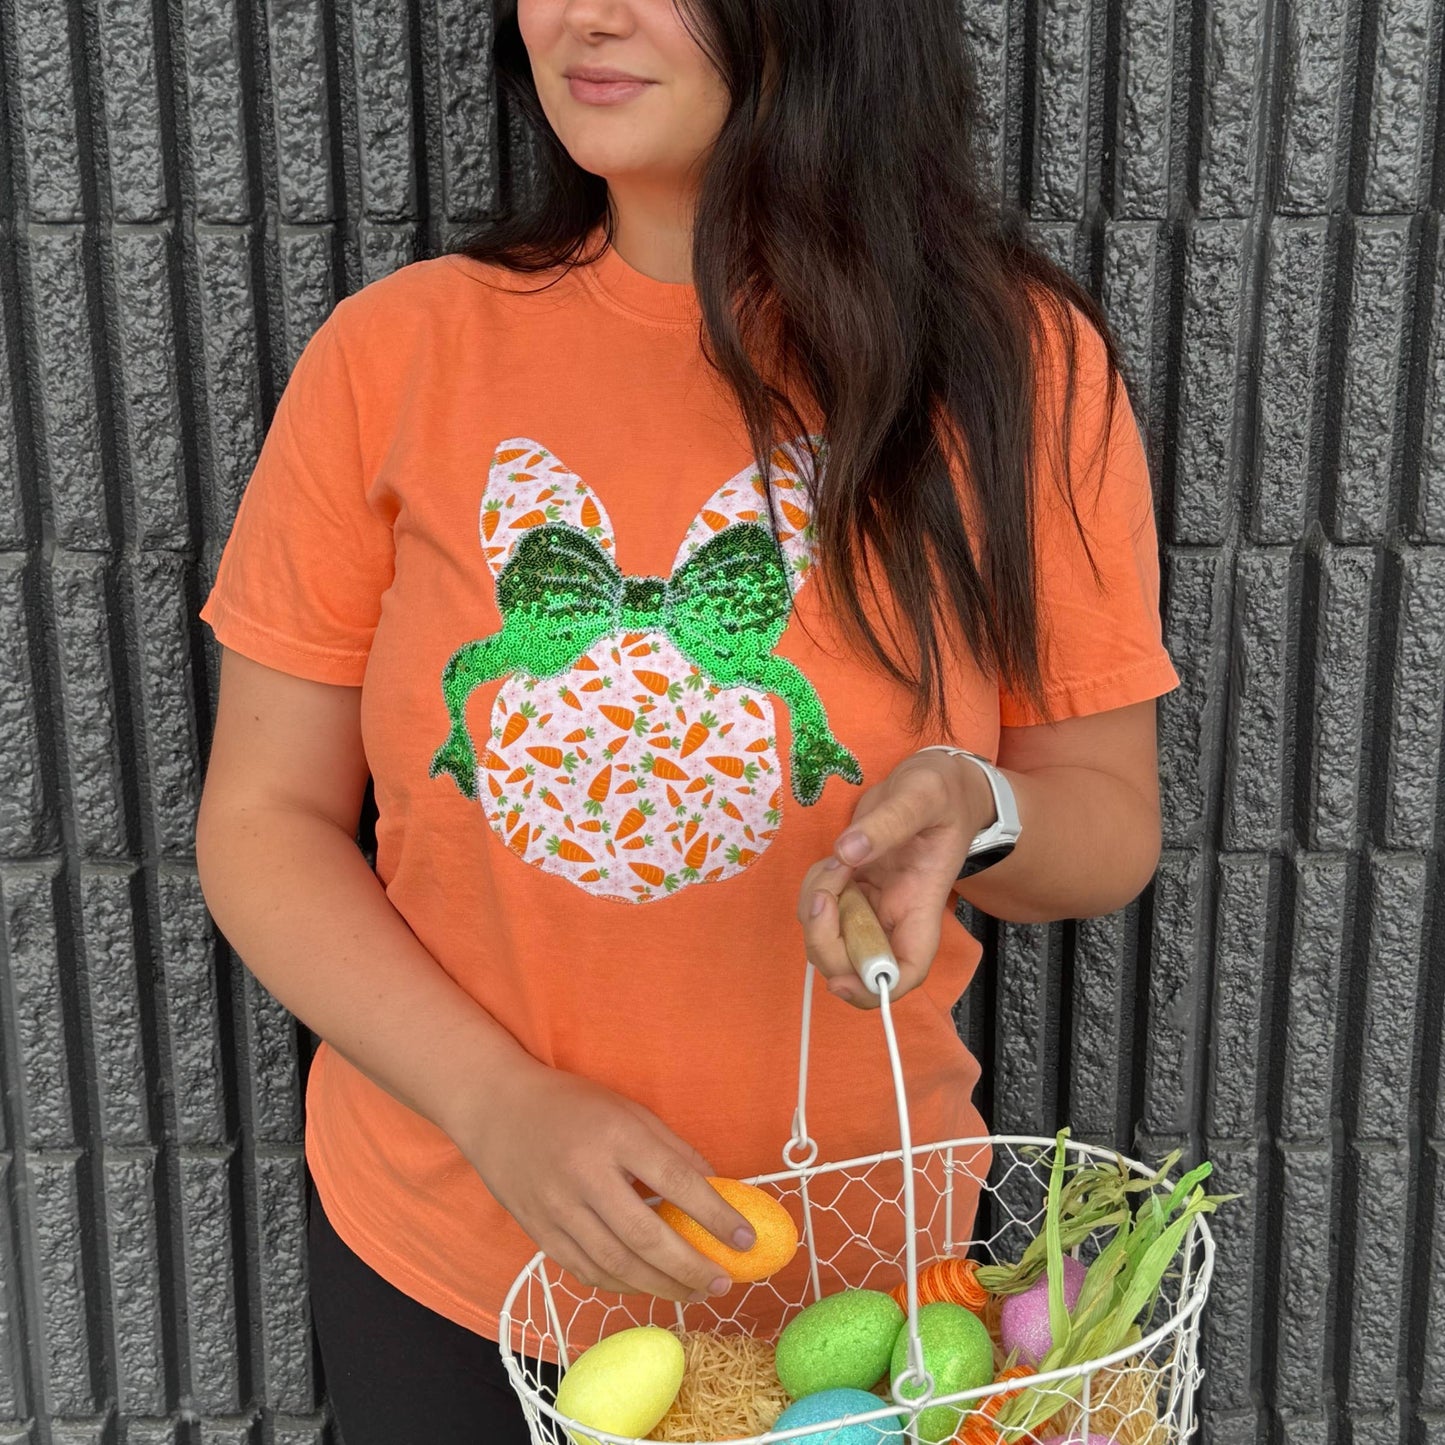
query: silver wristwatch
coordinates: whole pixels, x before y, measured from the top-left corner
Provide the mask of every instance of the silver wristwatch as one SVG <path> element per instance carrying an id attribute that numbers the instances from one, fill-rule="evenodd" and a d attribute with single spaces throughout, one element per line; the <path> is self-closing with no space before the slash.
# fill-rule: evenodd
<path id="1" fill-rule="evenodd" d="M 995 821 L 975 836 L 957 878 L 964 879 L 1008 858 L 1022 833 L 1014 792 L 1006 776 L 988 760 L 975 753 L 948 745 L 940 744 L 926 747 L 918 751 L 941 751 L 949 755 L 968 759 L 983 772 L 988 782 L 995 806 Z"/>

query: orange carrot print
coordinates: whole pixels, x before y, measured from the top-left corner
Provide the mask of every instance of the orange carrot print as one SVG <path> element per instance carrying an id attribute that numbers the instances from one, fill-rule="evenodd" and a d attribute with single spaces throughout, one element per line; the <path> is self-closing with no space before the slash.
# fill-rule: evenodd
<path id="1" fill-rule="evenodd" d="M 743 759 L 734 756 L 720 755 L 708 755 L 705 759 L 706 763 L 725 775 L 734 778 L 739 778 L 743 776 L 745 765 Z"/>
<path id="2" fill-rule="evenodd" d="M 554 835 L 547 841 L 547 852 L 567 862 L 592 863 L 596 861 L 593 854 L 574 841 Z"/>
<path id="3" fill-rule="evenodd" d="M 687 781 L 690 775 L 669 759 L 658 757 L 651 753 L 644 753 L 641 762 L 642 770 L 664 780 Z"/>
<path id="4" fill-rule="evenodd" d="M 645 882 L 654 886 L 659 886 L 663 884 L 665 877 L 664 871 L 655 865 L 629 862 L 628 867 L 640 878 Z"/>
<path id="5" fill-rule="evenodd" d="M 807 514 L 794 504 L 784 499 L 780 499 L 780 510 L 794 528 L 801 532 L 807 525 L 809 520 Z"/>
<path id="6" fill-rule="evenodd" d="M 670 685 L 667 677 L 655 671 L 634 670 L 634 675 L 641 684 L 651 692 L 658 695 L 663 695 L 667 693 Z"/>
<path id="7" fill-rule="evenodd" d="M 497 451 L 494 457 L 494 464 L 503 465 L 526 454 L 527 448 L 510 448 Z"/>
<path id="8" fill-rule="evenodd" d="M 599 526 L 601 522 L 600 511 L 594 498 L 590 494 L 584 498 L 580 511 L 580 520 L 583 528 L 591 528 Z"/>
<path id="9" fill-rule="evenodd" d="M 757 701 L 750 697 L 746 697 L 742 700 L 742 704 L 743 709 L 756 718 L 760 720 L 765 720 L 765 715 L 761 707 Z"/>
<path id="10" fill-rule="evenodd" d="M 620 821 L 616 829 L 615 838 L 619 841 L 629 837 L 645 826 L 647 820 L 655 811 L 650 801 L 644 799 L 636 806 L 630 809 Z"/>
<path id="11" fill-rule="evenodd" d="M 595 776 L 588 790 L 588 797 L 592 800 L 600 803 L 606 799 L 609 793 L 612 775 L 612 769 L 611 765 L 605 765 Z"/>
<path id="12" fill-rule="evenodd" d="M 500 740 L 500 745 L 504 749 L 515 743 L 526 730 L 531 720 L 536 718 L 537 710 L 529 703 L 524 701 L 509 717 Z"/>
<path id="13" fill-rule="evenodd" d="M 544 524 L 547 520 L 546 513 L 540 509 L 534 508 L 509 524 L 509 530 L 516 530 L 529 529 Z"/>
<path id="14" fill-rule="evenodd" d="M 493 538 L 500 522 L 500 502 L 495 499 L 487 502 L 484 508 L 481 527 L 483 539 L 489 541 Z"/>
<path id="15" fill-rule="evenodd" d="M 599 704 L 598 711 L 615 726 L 624 731 L 630 731 L 634 724 L 637 715 L 633 709 L 611 704 Z"/>
<path id="16" fill-rule="evenodd" d="M 696 750 L 705 743 L 712 730 L 718 726 L 718 719 L 711 712 L 704 712 L 688 729 L 684 736 L 679 755 L 685 757 Z"/>
<path id="17" fill-rule="evenodd" d="M 686 866 L 695 869 L 701 866 L 706 860 L 709 849 L 709 836 L 703 833 L 696 838 L 684 856 Z"/>

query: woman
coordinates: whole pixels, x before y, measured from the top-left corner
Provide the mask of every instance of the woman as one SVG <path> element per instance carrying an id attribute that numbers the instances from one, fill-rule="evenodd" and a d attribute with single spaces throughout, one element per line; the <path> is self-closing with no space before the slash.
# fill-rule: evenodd
<path id="1" fill-rule="evenodd" d="M 520 0 L 497 13 L 497 64 L 542 142 L 537 204 L 448 255 L 410 265 L 341 302 L 305 348 L 280 403 L 203 613 L 224 648 L 220 705 L 196 848 L 216 921 L 263 984 L 323 1038 L 308 1084 L 312 1299 L 329 1388 L 347 1443 L 524 1439 L 493 1343 L 506 1286 L 537 1244 L 587 1285 L 691 1300 L 729 1285 L 640 1201 L 654 1190 L 743 1248 L 749 1230 L 705 1180 L 774 1168 L 791 1119 L 802 946 L 838 996 L 815 1008 L 811 1129 L 831 1158 L 888 1147 L 894 1132 L 878 1029 L 840 946 L 836 897 L 857 878 L 886 924 L 912 994 L 897 1009 L 917 1138 L 984 1133 L 969 1098 L 978 1073 L 950 1022 L 980 949 L 951 918 L 956 892 L 1002 919 L 1040 920 L 1116 910 L 1152 876 L 1159 836 L 1153 700 L 1177 681 L 1159 639 L 1155 542 L 1146 462 L 1101 317 L 1087 297 L 999 222 L 972 165 L 969 84 L 951 0 L 911 0 L 883 24 L 858 0 Z M 379 809 L 376 875 L 353 843 L 368 771 Z"/>

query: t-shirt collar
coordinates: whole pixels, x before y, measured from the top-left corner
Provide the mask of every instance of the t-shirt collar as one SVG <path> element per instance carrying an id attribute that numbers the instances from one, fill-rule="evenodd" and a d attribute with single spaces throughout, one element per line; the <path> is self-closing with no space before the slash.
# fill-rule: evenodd
<path id="1" fill-rule="evenodd" d="M 599 296 L 611 306 L 637 319 L 654 325 L 675 326 L 695 326 L 701 315 L 695 288 L 691 283 L 672 283 L 656 280 L 635 269 L 610 244 L 592 264 L 578 269 Z"/>

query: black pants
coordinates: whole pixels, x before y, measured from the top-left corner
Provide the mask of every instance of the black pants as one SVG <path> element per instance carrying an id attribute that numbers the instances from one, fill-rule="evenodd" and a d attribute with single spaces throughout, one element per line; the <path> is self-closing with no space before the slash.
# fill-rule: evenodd
<path id="1" fill-rule="evenodd" d="M 338 1236 L 312 1188 L 308 1234 L 311 1307 L 329 1394 L 345 1445 L 526 1445 L 528 1434 L 524 1416 L 503 1367 L 497 1344 L 435 1313 L 393 1286 L 362 1261 Z M 531 1366 L 549 1372 L 547 1382 L 556 1387 L 552 1366 Z"/>

